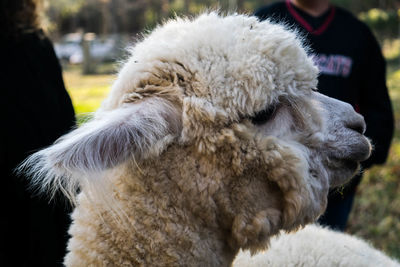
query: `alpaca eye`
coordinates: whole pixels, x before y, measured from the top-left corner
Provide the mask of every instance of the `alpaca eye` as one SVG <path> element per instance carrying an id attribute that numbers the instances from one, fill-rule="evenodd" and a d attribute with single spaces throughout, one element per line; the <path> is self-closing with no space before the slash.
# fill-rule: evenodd
<path id="1" fill-rule="evenodd" d="M 250 118 L 253 124 L 254 124 L 258 125 L 263 124 L 270 120 L 274 115 L 276 110 L 276 105 L 272 105 L 261 111 L 257 113 L 252 117 Z"/>

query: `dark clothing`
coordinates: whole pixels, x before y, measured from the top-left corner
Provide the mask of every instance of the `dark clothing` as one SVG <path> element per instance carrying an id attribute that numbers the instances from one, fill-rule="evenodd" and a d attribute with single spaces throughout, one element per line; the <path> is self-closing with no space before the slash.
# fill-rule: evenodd
<path id="1" fill-rule="evenodd" d="M 319 17 L 314 17 L 299 9 L 288 1 L 273 4 L 260 9 L 254 14 L 262 20 L 268 19 L 274 22 L 282 22 L 290 28 L 296 28 L 305 38 L 306 43 L 311 49 L 312 56 L 320 70 L 318 89 L 321 93 L 351 104 L 357 111 L 363 115 L 367 125 L 366 136 L 372 139 L 375 148 L 370 159 L 362 163 L 363 167 L 367 168 L 374 164 L 382 164 L 386 160 L 394 129 L 392 108 L 386 85 L 385 64 L 379 45 L 367 26 L 348 12 L 338 7 L 333 6 Z M 345 194 L 353 194 L 361 177 L 351 184 L 350 188 L 346 190 Z M 329 204 L 334 194 L 330 194 L 327 213 L 331 213 Z"/>
<path id="2" fill-rule="evenodd" d="M 75 124 L 75 117 L 71 101 L 65 89 L 62 78 L 61 68 L 55 54 L 51 43 L 42 33 L 37 31 L 23 34 L 14 40 L 0 36 L 2 57 L 0 71 L 2 110 L 3 121 L 0 156 L 0 166 L 2 191 L 0 198 L 2 216 L 0 220 L 0 266 L 57 266 L 61 264 L 65 253 L 66 242 L 68 237 L 67 230 L 69 223 L 68 206 L 60 199 L 54 203 L 42 196 L 35 196 L 28 188 L 27 178 L 17 176 L 14 171 L 18 164 L 31 153 L 51 144 L 59 137 L 71 129 Z"/>

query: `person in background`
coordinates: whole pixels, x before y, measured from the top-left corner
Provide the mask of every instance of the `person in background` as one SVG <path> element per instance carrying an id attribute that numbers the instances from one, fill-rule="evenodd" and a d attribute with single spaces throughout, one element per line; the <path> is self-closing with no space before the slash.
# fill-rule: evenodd
<path id="1" fill-rule="evenodd" d="M 64 86 L 61 68 L 54 51 L 51 43 L 40 28 L 38 12 L 40 3 L 35 0 L 1 0 L 0 19 L 0 48 L 1 57 L 0 78 L 1 106 L 2 123 L 0 143 L 0 166 L 1 184 L 0 203 L 1 207 L 0 230 L 0 266 L 61 266 L 65 252 L 68 237 L 67 232 L 69 221 L 68 206 L 61 200 L 49 203 L 49 199 L 36 195 L 29 188 L 28 180 L 24 177 L 16 175 L 15 169 L 29 154 L 53 143 L 56 139 L 70 130 L 75 124 L 75 116 L 72 104 Z"/>
<path id="2" fill-rule="evenodd" d="M 278 2 L 261 8 L 254 13 L 261 20 L 268 19 L 275 22 L 283 23 L 288 26 L 296 28 L 306 38 L 306 44 L 310 46 L 313 58 L 320 71 L 318 90 L 323 94 L 346 102 L 352 105 L 356 111 L 363 115 L 367 125 L 366 135 L 371 139 L 374 146 L 374 150 L 370 158 L 361 165 L 365 169 L 374 164 L 383 164 L 386 160 L 394 129 L 393 112 L 386 85 L 385 68 L 385 62 L 378 44 L 368 27 L 347 11 L 331 4 L 329 0 L 288 0 L 283 2 Z M 357 187 L 363 177 L 361 171 L 349 183 L 344 189 L 331 191 L 328 198 L 328 206 L 324 215 L 320 218 L 319 223 L 344 232 Z"/>

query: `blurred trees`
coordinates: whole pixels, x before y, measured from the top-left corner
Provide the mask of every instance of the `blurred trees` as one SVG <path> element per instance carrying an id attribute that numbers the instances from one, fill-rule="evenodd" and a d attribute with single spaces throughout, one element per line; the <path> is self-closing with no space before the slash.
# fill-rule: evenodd
<path id="1" fill-rule="evenodd" d="M 49 0 L 48 17 L 51 22 L 50 29 L 63 34 L 69 32 L 74 32 L 80 30 L 87 32 L 92 32 L 100 34 L 123 33 L 134 33 L 141 30 L 146 22 L 145 13 L 151 1 L 141 0 L 54 0 Z"/>
<path id="2" fill-rule="evenodd" d="M 47 14 L 50 25 L 49 29 L 53 33 L 63 34 L 80 30 L 101 34 L 124 33 L 133 34 L 145 29 L 150 29 L 162 20 L 175 15 L 192 15 L 208 9 L 214 9 L 219 8 L 223 11 L 236 11 L 250 13 L 261 6 L 275 1 L 273 0 L 155 0 L 46 0 L 49 4 Z M 399 34 L 399 18 L 400 0 L 332 0 L 332 2 L 349 10 L 356 14 L 372 28 L 381 34 L 383 38 Z"/>
<path id="3" fill-rule="evenodd" d="M 384 10 L 392 10 L 399 9 L 400 7 L 400 1 L 398 0 L 332 0 L 332 2 L 349 10 L 356 14 L 367 11 L 371 9 L 376 8 Z"/>
<path id="4" fill-rule="evenodd" d="M 351 11 L 356 15 L 370 27 L 374 32 L 381 44 L 382 44 L 384 39 L 390 38 L 399 37 L 400 33 L 400 1 L 398 0 L 331 0 L 336 4 L 345 8 Z"/>
<path id="5" fill-rule="evenodd" d="M 400 10 L 386 10 L 374 8 L 366 12 L 361 12 L 358 17 L 367 24 L 374 32 L 380 42 L 382 43 L 384 39 L 390 38 L 399 34 L 400 20 L 399 21 L 400 14 Z"/>

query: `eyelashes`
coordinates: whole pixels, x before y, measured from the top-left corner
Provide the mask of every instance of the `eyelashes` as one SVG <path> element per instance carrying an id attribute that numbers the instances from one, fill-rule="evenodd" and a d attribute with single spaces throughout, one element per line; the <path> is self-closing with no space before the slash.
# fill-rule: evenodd
<path id="1" fill-rule="evenodd" d="M 251 120 L 253 124 L 258 125 L 264 124 L 265 123 L 272 119 L 275 114 L 276 114 L 277 106 L 278 105 L 272 105 L 261 111 L 257 113 L 252 117 L 249 119 Z"/>

